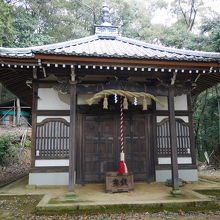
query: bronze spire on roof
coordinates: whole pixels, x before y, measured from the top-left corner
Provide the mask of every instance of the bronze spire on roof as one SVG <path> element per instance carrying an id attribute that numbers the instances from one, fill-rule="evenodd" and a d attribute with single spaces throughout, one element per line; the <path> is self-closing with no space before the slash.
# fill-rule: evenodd
<path id="1" fill-rule="evenodd" d="M 95 25 L 95 34 L 100 36 L 101 37 L 109 37 L 118 35 L 118 27 L 114 26 L 113 27 L 110 21 L 109 6 L 106 4 L 104 4 L 102 8 L 102 22 L 104 22 L 100 25 Z"/>
<path id="2" fill-rule="evenodd" d="M 103 21 L 102 26 L 111 26 L 110 17 L 109 10 L 109 6 L 106 4 L 104 4 L 102 10 L 102 23 Z"/>

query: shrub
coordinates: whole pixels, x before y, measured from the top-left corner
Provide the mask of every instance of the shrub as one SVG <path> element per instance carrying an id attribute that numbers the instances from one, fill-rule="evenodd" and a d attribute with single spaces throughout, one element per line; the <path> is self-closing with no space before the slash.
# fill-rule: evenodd
<path id="1" fill-rule="evenodd" d="M 23 154 L 29 152 L 32 144 L 31 140 L 27 137 L 22 146 L 21 145 L 21 141 L 20 137 L 14 135 L 10 135 L 6 136 L 0 137 L 0 165 L 4 166 L 8 166 L 19 163 L 19 161 L 22 161 L 24 156 L 25 163 L 27 162 L 28 155 L 25 156 Z"/>
<path id="2" fill-rule="evenodd" d="M 24 147 L 27 148 L 31 148 L 32 144 L 31 140 L 26 139 L 24 143 Z"/>
<path id="3" fill-rule="evenodd" d="M 4 137 L 0 137 L 0 165 L 3 165 L 3 160 L 4 156 L 10 153 L 10 146 L 11 148 L 13 141 L 14 143 L 15 137 L 13 136 L 2 136 Z"/>

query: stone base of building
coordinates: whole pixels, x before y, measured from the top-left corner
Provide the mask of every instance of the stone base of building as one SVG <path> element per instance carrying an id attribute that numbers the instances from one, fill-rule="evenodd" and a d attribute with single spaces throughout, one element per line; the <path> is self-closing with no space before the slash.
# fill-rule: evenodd
<path id="1" fill-rule="evenodd" d="M 30 173 L 29 176 L 29 185 L 43 186 L 47 185 L 54 186 L 68 185 L 69 183 L 69 173 L 67 172 L 55 172 L 53 173 Z"/>
<path id="2" fill-rule="evenodd" d="M 42 186 L 57 186 L 68 185 L 69 183 L 69 173 L 67 172 L 53 172 L 49 173 L 30 173 L 29 176 L 29 185 Z M 183 170 L 179 170 L 179 178 L 180 178 L 186 181 L 198 181 L 198 173 L 197 169 L 181 169 Z M 156 170 L 155 182 L 164 182 L 168 179 L 171 179 L 171 170 Z"/>
<path id="3" fill-rule="evenodd" d="M 198 181 L 198 173 L 197 169 L 182 169 L 181 171 L 181 168 L 178 172 L 179 174 L 179 178 L 183 179 L 183 180 L 192 182 L 194 181 Z M 168 179 L 169 179 L 173 178 L 171 176 L 171 170 L 156 170 L 156 182 L 164 182 Z"/>

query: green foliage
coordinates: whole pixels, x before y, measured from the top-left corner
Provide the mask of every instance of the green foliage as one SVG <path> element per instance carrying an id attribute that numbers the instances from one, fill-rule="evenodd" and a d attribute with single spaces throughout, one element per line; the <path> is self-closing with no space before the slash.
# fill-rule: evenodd
<path id="1" fill-rule="evenodd" d="M 10 153 L 11 151 L 10 146 L 11 148 L 13 141 L 14 143 L 15 137 L 13 136 L 2 136 L 4 137 L 0 137 L 0 165 L 3 165 L 4 161 L 3 160 L 4 156 Z"/>
<path id="2" fill-rule="evenodd" d="M 212 153 L 211 159 L 211 163 L 212 162 L 216 163 L 216 160 L 219 160 L 220 156 L 220 146 L 219 125 L 218 100 L 220 100 L 220 96 L 218 94 L 218 87 L 214 88 L 213 88 L 206 90 L 208 91 L 203 92 L 196 97 L 194 97 L 194 105 L 193 103 L 194 109 L 193 119 L 194 121 L 195 135 L 196 145 L 198 153 L 199 159 L 200 160 L 204 161 L 204 152 L 207 151 L 209 155 Z"/>
<path id="3" fill-rule="evenodd" d="M 204 4 L 203 0 L 173 0 L 171 10 L 177 17 L 178 18 L 178 22 L 182 24 L 187 31 L 188 32 L 192 31 L 193 28 L 196 21 L 196 17 L 199 12 L 203 12 L 203 8 Z"/>
<path id="4" fill-rule="evenodd" d="M 19 47 L 25 47 L 35 45 L 39 45 L 46 44 L 50 43 L 51 37 L 48 35 L 44 33 L 39 24 L 39 19 L 35 13 L 29 9 L 28 10 L 22 6 L 15 6 L 13 12 L 13 26 L 15 31 L 15 35 L 14 46 Z"/>
<path id="5" fill-rule="evenodd" d="M 25 47 L 35 45 L 39 45 L 70 40 L 90 35 L 94 33 L 94 24 L 101 24 L 101 14 L 103 2 L 102 0 L 75 0 L 77 1 L 69 0 L 62 1 L 58 0 L 51 1 L 47 0 L 41 0 L 37 1 L 31 0 L 20 0 L 16 1 L 8 1 L 8 6 L 12 8 L 12 26 L 14 30 L 14 37 L 13 46 L 20 47 Z M 163 8 L 166 6 L 165 1 L 153 0 L 146 2 L 138 0 L 133 1 L 129 0 L 106 0 L 106 2 L 110 7 L 111 20 L 113 25 L 119 26 L 122 35 L 129 37 L 148 40 L 148 36 L 151 36 L 149 27 L 151 27 L 151 18 L 153 17 L 153 13 L 159 8 Z M 150 42 L 154 37 L 150 37 Z"/>
<path id="6" fill-rule="evenodd" d="M 220 47 L 219 36 L 219 17 L 212 20 L 207 18 L 202 21 L 201 28 L 197 20 L 197 16 L 210 13 L 210 9 L 206 8 L 201 0 L 174 0 L 172 4 L 168 6 L 168 2 L 161 0 L 151 0 L 147 1 L 135 0 L 105 0 L 110 7 L 111 20 L 113 25 L 119 26 L 120 33 L 124 36 L 144 40 L 150 43 L 157 43 L 178 48 L 183 48 L 197 50 L 213 50 L 218 51 Z M 70 40 L 90 35 L 94 33 L 94 24 L 101 24 L 101 12 L 103 1 L 101 0 L 46 0 L 19 0 L 15 1 L 3 1 L 1 9 L 3 11 L 0 19 L 7 19 L 1 23 L 7 30 L 0 28 L 4 34 L 8 29 L 9 34 L 2 36 L 7 36 L 11 40 L 2 39 L 2 45 L 8 45 L 18 47 L 24 47 L 36 45 L 40 45 Z M 165 9 L 170 11 L 177 21 L 170 26 L 166 25 L 151 24 L 155 12 L 159 9 Z M 192 32 L 195 28 L 197 32 Z"/>
<path id="7" fill-rule="evenodd" d="M 11 100 L 15 98 L 15 95 L 14 95 L 10 92 L 4 87 L 3 87 L 1 83 L 0 84 L 0 103 L 3 103 Z"/>
<path id="8" fill-rule="evenodd" d="M 13 40 L 14 32 L 13 33 L 12 20 L 11 11 L 12 7 L 8 4 L 1 0 L 0 3 L 0 46 L 10 46 Z"/>
<path id="9" fill-rule="evenodd" d="M 14 135 L 8 135 L 6 136 L 0 137 L 0 165 L 9 166 L 7 165 L 18 163 L 21 158 L 21 154 L 24 154 L 25 150 L 25 148 L 31 148 L 32 144 L 32 143 L 28 136 L 27 138 L 22 146 L 21 145 L 21 141 L 19 137 Z"/>
<path id="10" fill-rule="evenodd" d="M 195 191 L 204 195 L 213 196 L 214 196 L 218 198 L 220 198 L 220 190 L 216 189 L 205 189 L 201 190 L 197 190 Z"/>
<path id="11" fill-rule="evenodd" d="M 31 140 L 26 139 L 24 143 L 24 147 L 27 148 L 31 148 L 32 147 L 32 143 Z"/>
<path id="12" fill-rule="evenodd" d="M 213 51 L 220 52 L 220 15 L 215 15 L 212 19 L 208 18 L 205 18 L 202 23 L 201 28 L 201 33 L 207 37 L 205 37 L 206 45 L 206 50 L 209 51 Z"/>

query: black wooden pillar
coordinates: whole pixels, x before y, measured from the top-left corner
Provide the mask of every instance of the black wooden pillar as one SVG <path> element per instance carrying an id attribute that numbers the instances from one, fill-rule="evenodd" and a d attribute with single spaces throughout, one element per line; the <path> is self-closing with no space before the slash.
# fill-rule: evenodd
<path id="1" fill-rule="evenodd" d="M 178 173 L 177 154 L 177 141 L 176 128 L 175 117 L 174 98 L 174 87 L 170 87 L 168 93 L 168 102 L 169 120 L 170 139 L 171 147 L 171 159 L 172 177 L 172 185 L 174 190 L 175 190 L 179 189 L 178 178 Z"/>
<path id="2" fill-rule="evenodd" d="M 193 121 L 192 116 L 193 112 L 191 111 L 193 111 L 192 106 L 191 94 L 189 93 L 187 96 L 188 109 L 189 115 L 189 125 L 190 141 L 190 147 L 191 153 L 190 151 L 192 158 L 192 164 L 196 165 L 196 158 L 195 143 L 195 138 L 193 128 Z"/>
<path id="3" fill-rule="evenodd" d="M 75 189 L 74 185 L 76 181 L 76 84 L 70 84 L 70 140 L 69 159 L 69 191 L 74 191 Z"/>
<path id="4" fill-rule="evenodd" d="M 38 89 L 39 85 L 34 79 L 33 82 L 32 87 L 33 91 L 32 108 L 32 140 L 31 157 L 31 168 L 34 168 L 35 166 L 36 150 L 36 127 L 37 119 L 37 115 L 36 110 L 37 112 L 38 93 Z"/>

